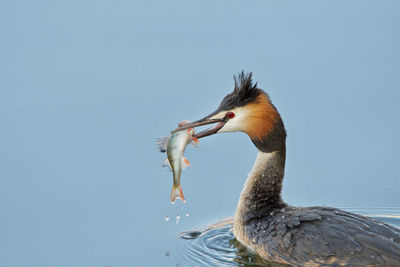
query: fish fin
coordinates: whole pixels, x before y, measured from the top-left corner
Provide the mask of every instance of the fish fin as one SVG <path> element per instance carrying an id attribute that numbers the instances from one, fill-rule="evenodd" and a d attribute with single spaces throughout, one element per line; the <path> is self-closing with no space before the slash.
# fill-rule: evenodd
<path id="1" fill-rule="evenodd" d="M 198 138 L 197 138 L 193 136 L 192 137 L 191 143 L 194 147 L 198 147 L 199 143 L 199 142 Z"/>
<path id="2" fill-rule="evenodd" d="M 159 137 L 157 140 L 157 146 L 159 151 L 163 153 L 165 153 L 167 150 L 169 136 L 165 136 L 163 137 Z"/>
<path id="3" fill-rule="evenodd" d="M 181 161 L 182 167 L 183 171 L 184 170 L 188 167 L 191 166 L 190 162 L 184 157 L 182 157 L 182 163 Z"/>
<path id="4" fill-rule="evenodd" d="M 171 193 L 171 202 L 172 204 L 175 203 L 176 199 L 181 199 L 181 200 L 184 204 L 186 201 L 183 194 L 181 184 L 180 184 L 177 186 L 173 185 Z"/>
<path id="5" fill-rule="evenodd" d="M 170 170 L 171 172 L 172 170 L 172 169 L 169 161 L 167 157 L 163 162 L 161 166 L 164 168 L 166 168 Z"/>

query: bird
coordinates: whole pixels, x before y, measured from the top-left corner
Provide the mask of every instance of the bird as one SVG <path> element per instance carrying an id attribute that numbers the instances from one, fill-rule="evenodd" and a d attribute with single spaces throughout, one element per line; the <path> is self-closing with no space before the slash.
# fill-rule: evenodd
<path id="1" fill-rule="evenodd" d="M 173 130 L 172 132 L 204 125 L 212 124 L 211 127 L 196 134 L 195 137 L 202 138 L 218 133 L 231 132 L 243 132 L 248 135 L 258 151 L 254 165 L 248 176 L 239 198 L 233 221 L 233 234 L 238 241 L 267 261 L 298 266 L 400 266 L 400 229 L 375 219 L 352 213 L 336 208 L 322 206 L 304 207 L 293 206 L 284 202 L 281 195 L 285 167 L 286 153 L 286 130 L 282 119 L 277 109 L 272 103 L 268 94 L 253 82 L 251 72 L 247 73 L 243 71 L 234 76 L 234 90 L 225 96 L 216 110 L 207 116 L 203 118 Z"/>

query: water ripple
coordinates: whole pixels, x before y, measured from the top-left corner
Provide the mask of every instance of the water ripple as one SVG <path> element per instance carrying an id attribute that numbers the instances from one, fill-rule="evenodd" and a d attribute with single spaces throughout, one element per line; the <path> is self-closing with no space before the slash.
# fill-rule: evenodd
<path id="1" fill-rule="evenodd" d="M 260 257 L 252 253 L 239 243 L 235 238 L 232 231 L 233 223 L 232 218 L 228 218 L 219 222 L 200 229 L 181 233 L 177 241 L 175 257 L 176 266 L 243 266 L 248 267 L 265 266 L 274 267 L 289 266 L 265 261 Z M 400 207 L 370 207 L 341 207 L 348 211 L 372 217 L 380 220 L 384 222 L 400 228 Z"/>
<path id="2" fill-rule="evenodd" d="M 180 252 L 179 266 L 246 266 L 250 267 L 263 266 L 279 267 L 284 265 L 267 262 L 257 255 L 254 254 L 249 251 L 236 240 L 232 232 L 233 222 L 231 217 L 214 224 L 198 230 L 184 232 L 180 234 L 181 238 L 178 243 L 178 248 Z"/>

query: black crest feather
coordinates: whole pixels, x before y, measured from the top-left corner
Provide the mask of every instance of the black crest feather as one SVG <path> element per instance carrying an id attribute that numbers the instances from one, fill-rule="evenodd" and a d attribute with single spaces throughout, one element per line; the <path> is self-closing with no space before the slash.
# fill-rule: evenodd
<path id="1" fill-rule="evenodd" d="M 224 97 L 224 98 L 219 106 L 218 110 L 229 110 L 235 108 L 233 107 L 238 107 L 243 106 L 253 101 L 258 97 L 261 92 L 261 90 L 257 88 L 257 83 L 253 84 L 252 77 L 252 72 L 245 74 L 243 71 L 237 74 L 239 75 L 234 75 L 235 86 L 233 92 Z"/>

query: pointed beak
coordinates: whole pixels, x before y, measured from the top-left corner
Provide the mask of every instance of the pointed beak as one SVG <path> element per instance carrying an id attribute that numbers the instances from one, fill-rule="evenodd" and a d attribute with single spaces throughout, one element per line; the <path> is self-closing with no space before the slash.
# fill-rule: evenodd
<path id="1" fill-rule="evenodd" d="M 225 125 L 226 121 L 225 119 L 208 119 L 217 113 L 215 112 L 206 117 L 191 123 L 186 124 L 171 131 L 171 133 L 175 133 L 175 132 L 187 129 L 215 123 L 215 125 L 209 128 L 194 135 L 194 137 L 198 138 L 202 138 L 216 133 Z"/>

